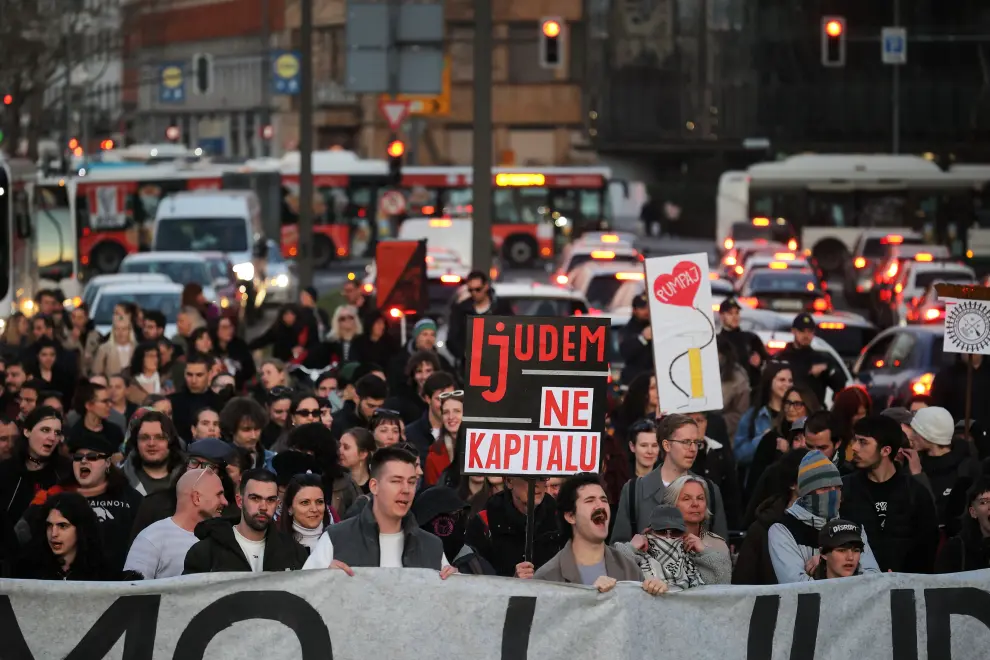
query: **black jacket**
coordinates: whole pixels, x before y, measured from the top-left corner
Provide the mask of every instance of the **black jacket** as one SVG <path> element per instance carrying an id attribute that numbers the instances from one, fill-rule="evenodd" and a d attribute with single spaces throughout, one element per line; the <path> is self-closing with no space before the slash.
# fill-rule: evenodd
<path id="1" fill-rule="evenodd" d="M 360 355 L 364 363 L 377 365 L 384 369 L 388 367 L 392 360 L 394 355 L 400 350 L 399 342 L 387 333 L 382 336 L 378 341 L 372 341 L 367 333 L 369 332 L 369 328 L 365 328 L 364 334 L 358 336 L 356 339 L 358 355 Z"/>
<path id="2" fill-rule="evenodd" d="M 730 530 L 742 530 L 742 518 L 741 493 L 739 485 L 737 469 L 731 447 L 726 443 L 722 443 L 706 438 L 708 446 L 704 451 L 699 452 L 691 471 L 705 477 L 719 487 L 725 508 L 726 522 Z"/>
<path id="3" fill-rule="evenodd" d="M 456 361 L 464 361 L 468 341 L 467 334 L 468 317 L 482 315 L 505 316 L 513 316 L 514 313 L 509 303 L 498 298 L 493 289 L 491 295 L 491 304 L 488 310 L 483 314 L 479 314 L 475 309 L 474 304 L 470 296 L 465 300 L 452 305 L 449 320 L 449 329 L 447 341 L 447 348 Z"/>
<path id="4" fill-rule="evenodd" d="M 740 549 L 732 575 L 732 584 L 757 585 L 766 585 L 779 584 L 769 553 L 768 534 L 769 528 L 783 517 L 788 504 L 784 499 L 771 497 L 765 500 L 756 508 L 752 524 L 748 527 L 746 535 Z"/>
<path id="5" fill-rule="evenodd" d="M 967 370 L 964 361 L 960 360 L 951 365 L 940 370 L 933 380 L 931 391 L 933 405 L 946 408 L 957 421 L 965 418 Z M 972 419 L 980 423 L 985 428 L 990 428 L 990 408 L 987 404 L 990 399 L 990 362 L 985 358 L 978 368 L 973 368 L 972 384 L 971 409 Z"/>
<path id="6" fill-rule="evenodd" d="M 737 363 L 744 368 L 749 378 L 751 387 L 755 387 L 758 383 L 762 368 L 752 366 L 749 361 L 752 354 L 757 353 L 761 358 L 763 365 L 771 358 L 763 343 L 755 333 L 738 329 L 732 330 L 723 327 L 717 336 L 724 339 L 734 348 Z"/>
<path id="7" fill-rule="evenodd" d="M 888 481 L 880 483 L 870 481 L 864 469 L 843 477 L 840 517 L 862 525 L 881 571 L 928 574 L 932 572 L 939 540 L 938 520 L 932 495 L 925 486 L 905 470 L 900 470 Z"/>
<path id="8" fill-rule="evenodd" d="M 968 516 L 960 534 L 949 539 L 941 548 L 936 561 L 935 573 L 951 573 L 986 569 L 990 568 L 990 538 L 982 536 L 977 522 Z"/>
<path id="9" fill-rule="evenodd" d="M 789 363 L 792 367 L 792 374 L 795 382 L 802 383 L 814 392 L 820 404 L 824 405 L 826 389 L 831 388 L 834 393 L 842 389 L 846 384 L 846 378 L 841 368 L 829 354 L 815 350 L 810 347 L 801 348 L 795 347 L 792 343 L 788 343 L 786 347 L 776 355 L 777 360 Z M 817 376 L 812 376 L 809 371 L 816 364 L 825 364 L 827 369 Z"/>
<path id="10" fill-rule="evenodd" d="M 973 455 L 968 441 L 956 437 L 953 441 L 950 452 L 941 456 L 932 456 L 921 454 L 922 469 L 929 481 L 935 499 L 940 525 L 946 525 L 961 514 L 963 510 L 950 510 L 951 495 L 958 484 L 970 484 L 976 481 L 981 473 L 980 463 Z"/>
<path id="11" fill-rule="evenodd" d="M 6 512 L 6 516 L 12 525 L 16 525 L 30 505 L 37 491 L 49 489 L 59 483 L 65 483 L 74 481 L 71 464 L 61 457 L 56 450 L 51 459 L 42 469 L 34 471 L 28 470 L 22 461 L 13 458 L 0 462 L 0 505 Z"/>
<path id="12" fill-rule="evenodd" d="M 177 432 L 180 438 L 187 440 L 192 437 L 192 429 L 195 419 L 195 415 L 200 409 L 209 408 L 219 413 L 223 409 L 223 404 L 219 396 L 209 388 L 203 393 L 194 394 L 184 389 L 169 395 L 173 410 L 173 421 Z"/>
<path id="13" fill-rule="evenodd" d="M 387 376 L 390 391 L 395 393 L 410 389 L 409 380 L 406 375 L 406 369 L 408 362 L 415 352 L 419 352 L 414 347 L 413 340 L 410 340 L 403 349 L 394 354 L 388 367 Z M 434 349 L 432 352 L 440 364 L 440 370 L 449 373 L 457 379 L 459 375 L 453 365 L 443 356 Z"/>
<path id="14" fill-rule="evenodd" d="M 216 339 L 214 338 L 215 354 L 224 360 L 235 379 L 235 388 L 237 392 L 243 392 L 256 374 L 256 366 L 247 343 L 239 337 L 234 337 L 229 343 L 225 349 L 221 349 Z"/>
<path id="15" fill-rule="evenodd" d="M 333 421 L 331 427 L 331 431 L 334 438 L 338 442 L 344 433 L 348 430 L 356 427 L 369 429 L 370 420 L 366 420 L 359 416 L 355 402 L 351 401 L 345 401 L 341 409 L 333 414 Z"/>
<path id="16" fill-rule="evenodd" d="M 651 324 L 649 319 L 641 320 L 633 317 L 621 331 L 619 351 L 624 363 L 621 379 L 622 385 L 628 385 L 634 378 L 642 373 L 652 372 L 654 368 L 653 359 L 652 339 L 646 342 L 641 336 L 642 331 Z"/>
<path id="17" fill-rule="evenodd" d="M 514 577 L 516 565 L 524 561 L 526 530 L 526 515 L 518 510 L 512 502 L 511 492 L 503 491 L 490 497 L 483 511 L 469 520 L 465 535 L 465 542 L 494 567 L 499 576 Z M 536 508 L 533 564 L 537 570 L 555 556 L 566 543 L 560 533 L 555 515 L 555 503 L 552 497 L 546 496 Z"/>
<path id="18" fill-rule="evenodd" d="M 406 440 L 415 445 L 419 453 L 421 464 L 425 465 L 428 452 L 430 447 L 436 440 L 432 432 L 432 427 L 429 420 L 429 411 L 427 410 L 419 419 L 406 426 Z"/>
<path id="19" fill-rule="evenodd" d="M 186 555 L 183 574 L 218 572 L 251 572 L 250 565 L 234 536 L 234 525 L 221 517 L 200 522 L 195 529 L 195 534 L 200 540 L 190 548 Z M 282 572 L 288 570 L 300 570 L 308 557 L 309 551 L 299 544 L 289 535 L 283 533 L 270 525 L 267 531 L 263 563 L 263 572 Z"/>

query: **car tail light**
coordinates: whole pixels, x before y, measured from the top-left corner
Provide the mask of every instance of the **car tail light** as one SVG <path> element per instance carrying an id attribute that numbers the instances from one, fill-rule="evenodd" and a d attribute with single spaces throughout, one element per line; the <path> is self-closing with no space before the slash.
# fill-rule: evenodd
<path id="1" fill-rule="evenodd" d="M 789 250 L 796 250 L 798 249 L 798 245 L 797 240 L 792 238 L 787 242 L 787 246 Z"/>
<path id="2" fill-rule="evenodd" d="M 640 281 L 645 279 L 645 275 L 643 273 L 627 272 L 615 273 L 615 279 L 622 281 Z"/>
<path id="3" fill-rule="evenodd" d="M 786 348 L 787 342 L 780 340 L 769 340 L 766 345 L 768 352 L 772 354 L 780 351 Z"/>
<path id="4" fill-rule="evenodd" d="M 828 310 L 829 306 L 827 299 L 823 298 L 816 298 L 813 303 L 813 309 L 819 312 L 823 312 Z"/>
<path id="5" fill-rule="evenodd" d="M 754 309 L 758 307 L 758 302 L 757 298 L 753 297 L 739 297 L 736 301 L 740 304 Z"/>
<path id="6" fill-rule="evenodd" d="M 935 259 L 931 253 L 919 253 L 915 255 L 915 260 L 919 262 L 931 262 Z"/>
<path id="7" fill-rule="evenodd" d="M 934 374 L 929 372 L 921 375 L 919 378 L 912 382 L 911 390 L 916 395 L 926 395 L 930 394 L 931 389 L 934 378 Z"/>
<path id="8" fill-rule="evenodd" d="M 720 303 L 714 303 L 713 302 L 712 307 L 713 312 L 716 312 L 720 311 Z"/>
<path id="9" fill-rule="evenodd" d="M 763 217 L 756 217 L 752 219 L 752 225 L 760 227 L 767 227 L 771 224 L 769 218 Z"/>
<path id="10" fill-rule="evenodd" d="M 794 253 L 790 252 L 779 252 L 774 254 L 774 259 L 783 261 L 794 260 L 796 257 Z"/>
<path id="11" fill-rule="evenodd" d="M 445 274 L 440 277 L 441 282 L 447 284 L 459 284 L 462 278 L 458 275 L 450 274 Z"/>
<path id="12" fill-rule="evenodd" d="M 734 266 L 738 263 L 736 257 L 732 256 L 726 256 L 723 261 L 723 264 L 727 266 Z"/>
<path id="13" fill-rule="evenodd" d="M 367 293 L 371 293 L 374 289 L 374 285 L 370 283 L 368 283 L 363 285 L 363 290 Z"/>
<path id="14" fill-rule="evenodd" d="M 596 250 L 591 252 L 591 259 L 607 260 L 615 258 L 615 252 L 608 250 Z"/>
<path id="15" fill-rule="evenodd" d="M 941 309 L 935 308 L 930 308 L 925 311 L 924 315 L 925 321 L 934 321 L 945 317 L 945 311 Z"/>
<path id="16" fill-rule="evenodd" d="M 557 284 L 562 285 L 566 285 L 569 280 L 568 275 L 561 274 L 556 276 L 555 280 Z"/>
<path id="17" fill-rule="evenodd" d="M 394 307 L 389 310 L 390 317 L 395 318 L 402 318 L 403 314 L 402 310 L 396 307 Z"/>
<path id="18" fill-rule="evenodd" d="M 784 262 L 780 261 L 775 261 L 769 263 L 769 268 L 775 270 L 784 270 L 788 268 L 788 264 Z"/>
<path id="19" fill-rule="evenodd" d="M 734 245 L 734 242 L 732 238 L 726 238 L 723 244 L 725 250 L 731 250 Z"/>
<path id="20" fill-rule="evenodd" d="M 744 267 L 740 265 L 737 265 L 734 270 L 734 272 L 738 275 L 742 275 L 744 272 Z"/>
<path id="21" fill-rule="evenodd" d="M 866 259 L 862 257 L 857 257 L 854 261 L 854 268 L 860 269 L 865 268 L 866 264 Z"/>
<path id="22" fill-rule="evenodd" d="M 889 267 L 886 272 L 886 278 L 891 279 L 897 275 L 899 268 L 899 261 L 894 261 Z"/>
<path id="23" fill-rule="evenodd" d="M 825 330 L 840 330 L 845 329 L 846 325 L 841 322 L 824 322 L 819 324 L 819 328 Z"/>

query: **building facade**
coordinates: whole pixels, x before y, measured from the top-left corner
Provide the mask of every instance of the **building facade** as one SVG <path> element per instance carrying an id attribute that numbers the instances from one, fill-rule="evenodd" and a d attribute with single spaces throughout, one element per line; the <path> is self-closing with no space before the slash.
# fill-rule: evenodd
<path id="1" fill-rule="evenodd" d="M 285 13 L 283 0 L 132 0 L 123 7 L 124 61 L 124 101 L 128 119 L 128 139 L 137 142 L 164 142 L 168 127 L 179 128 L 179 141 L 191 147 L 203 147 L 208 153 L 224 156 L 251 157 L 265 155 L 271 146 L 262 129 L 270 120 L 271 95 L 268 85 L 270 46 L 282 30 Z"/>

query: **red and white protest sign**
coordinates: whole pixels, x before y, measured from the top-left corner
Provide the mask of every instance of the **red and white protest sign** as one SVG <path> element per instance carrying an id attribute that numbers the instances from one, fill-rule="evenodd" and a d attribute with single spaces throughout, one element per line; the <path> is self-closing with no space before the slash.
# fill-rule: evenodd
<path id="1" fill-rule="evenodd" d="M 464 421 L 467 436 L 463 473 L 482 474 L 549 476 L 598 471 L 605 414 L 608 380 L 607 345 L 608 319 L 590 317 L 554 318 L 516 318 L 481 316 L 469 320 L 468 380 L 465 390 Z"/>

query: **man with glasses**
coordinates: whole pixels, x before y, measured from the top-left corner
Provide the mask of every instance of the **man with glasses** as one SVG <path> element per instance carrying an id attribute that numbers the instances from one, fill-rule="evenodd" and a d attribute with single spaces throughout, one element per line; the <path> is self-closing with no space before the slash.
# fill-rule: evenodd
<path id="1" fill-rule="evenodd" d="M 195 535 L 200 539 L 186 554 L 183 574 L 218 572 L 279 572 L 302 569 L 308 555 L 307 549 L 297 543 L 291 535 L 281 532 L 271 523 L 279 502 L 278 489 L 275 474 L 265 469 L 253 469 L 244 472 L 236 499 L 241 512 L 240 522 L 234 524 L 222 518 L 207 519 L 195 526 Z"/>
<path id="2" fill-rule="evenodd" d="M 633 479 L 623 486 L 616 512 L 616 520 L 612 535 L 612 542 L 625 542 L 631 540 L 634 535 L 647 527 L 653 510 L 662 500 L 667 487 L 678 478 L 687 474 L 693 474 L 692 469 L 700 451 L 706 450 L 706 443 L 696 422 L 686 415 L 673 414 L 665 416 L 658 424 L 657 435 L 663 459 L 661 465 L 645 477 Z M 712 532 L 723 538 L 728 538 L 728 528 L 721 491 L 716 484 L 706 479 L 712 496 L 710 505 L 713 515 Z"/>
<path id="3" fill-rule="evenodd" d="M 184 468 L 183 459 L 174 427 L 171 421 L 164 413 L 152 410 L 144 413 L 139 419 L 132 421 L 126 451 L 127 457 L 121 467 L 131 486 L 143 495 L 147 496 L 169 488 Z"/>
<path id="4" fill-rule="evenodd" d="M 818 324 L 810 313 L 797 314 L 792 323 L 793 340 L 776 356 L 778 360 L 789 363 L 792 367 L 792 372 L 795 382 L 806 384 L 815 394 L 819 402 L 825 401 L 825 394 L 828 387 L 834 392 L 840 391 L 846 384 L 845 375 L 829 354 L 812 348 L 812 344 Z"/>
<path id="5" fill-rule="evenodd" d="M 466 284 L 468 298 L 452 306 L 449 318 L 449 329 L 447 347 L 454 359 L 463 363 L 467 342 L 467 323 L 470 316 L 486 315 L 501 316 L 513 316 L 513 311 L 508 302 L 499 300 L 491 288 L 488 275 L 480 271 L 472 271 L 467 275 Z"/>
<path id="6" fill-rule="evenodd" d="M 152 524 L 140 532 L 134 540 L 126 559 L 124 570 L 139 572 L 146 580 L 178 576 L 182 574 L 187 551 L 199 541 L 193 531 L 200 522 L 220 516 L 227 503 L 222 482 L 213 470 L 200 468 L 187 470 L 178 481 L 176 487 L 176 506 L 174 515 Z"/>

